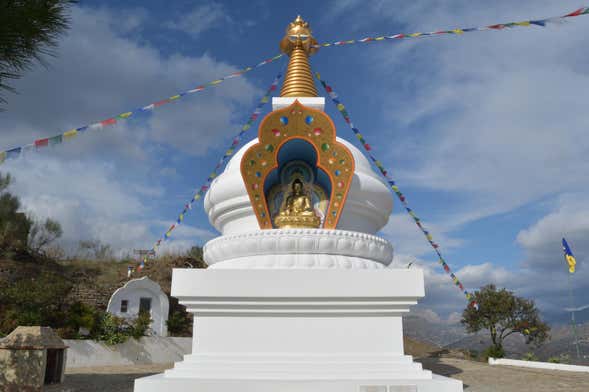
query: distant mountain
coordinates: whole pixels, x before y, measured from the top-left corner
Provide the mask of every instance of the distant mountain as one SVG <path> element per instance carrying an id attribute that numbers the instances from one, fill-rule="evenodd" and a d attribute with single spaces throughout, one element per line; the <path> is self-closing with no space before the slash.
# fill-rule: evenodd
<path id="1" fill-rule="evenodd" d="M 436 322 L 418 314 L 410 314 L 403 317 L 404 335 L 414 340 L 428 343 L 448 349 L 462 349 L 471 350 L 481 353 L 492 344 L 487 331 L 481 331 L 476 334 L 468 334 L 460 323 L 452 324 Z M 568 356 L 571 363 L 585 364 L 589 365 L 589 322 L 577 325 L 577 331 L 581 360 L 577 360 L 571 325 L 553 325 L 551 331 L 551 339 L 540 347 L 526 345 L 524 338 L 520 335 L 511 335 L 503 342 L 507 357 L 519 359 L 529 352 L 533 352 L 540 360 L 546 361 L 550 358 Z"/>
<path id="2" fill-rule="evenodd" d="M 573 335 L 570 325 L 562 325 L 554 326 L 551 331 L 551 339 L 538 348 L 530 345 L 526 345 L 524 338 L 520 335 L 510 335 L 504 342 L 504 347 L 507 357 L 519 359 L 525 354 L 529 352 L 533 353 L 542 361 L 546 361 L 552 357 L 568 357 L 571 363 L 589 365 L 589 323 L 585 323 L 577 326 L 577 332 L 579 343 L 579 349 L 581 356 L 581 360 L 577 359 Z M 471 334 L 444 347 L 454 349 L 463 349 L 474 350 L 478 352 L 484 351 L 491 343 L 490 338 L 486 332 L 482 331 L 477 334 Z"/>
<path id="3" fill-rule="evenodd" d="M 407 336 L 422 342 L 428 342 L 443 347 L 460 340 L 468 336 L 464 328 L 461 324 L 451 324 L 434 322 L 418 315 L 410 314 L 403 317 L 403 328 L 405 336 Z"/>

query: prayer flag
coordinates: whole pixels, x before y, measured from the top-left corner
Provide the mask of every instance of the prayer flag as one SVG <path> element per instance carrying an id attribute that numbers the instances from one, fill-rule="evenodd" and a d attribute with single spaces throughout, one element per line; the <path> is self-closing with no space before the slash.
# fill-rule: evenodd
<path id="1" fill-rule="evenodd" d="M 56 136 L 52 137 L 48 139 L 49 145 L 51 145 L 52 146 L 57 144 L 61 144 L 63 139 L 61 134 Z"/>
<path id="2" fill-rule="evenodd" d="M 19 156 L 21 152 L 21 147 L 19 147 L 6 151 L 6 158 L 10 159 L 11 158 L 15 158 Z"/>
<path id="3" fill-rule="evenodd" d="M 45 139 L 39 139 L 34 142 L 35 147 L 43 147 L 48 146 L 48 138 L 43 138 Z"/>

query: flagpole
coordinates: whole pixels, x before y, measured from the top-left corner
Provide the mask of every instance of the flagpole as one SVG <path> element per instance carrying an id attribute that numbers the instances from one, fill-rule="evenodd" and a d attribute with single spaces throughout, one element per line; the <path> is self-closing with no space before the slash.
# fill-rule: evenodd
<path id="1" fill-rule="evenodd" d="M 571 321 L 573 333 L 574 340 L 574 344 L 576 348 L 577 359 L 581 359 L 579 346 L 577 332 L 576 328 L 575 313 L 575 306 L 572 285 L 571 278 L 571 274 L 569 271 L 568 276 L 569 299 L 571 306 Z M 566 256 L 565 257 L 565 261 L 567 261 Z"/>

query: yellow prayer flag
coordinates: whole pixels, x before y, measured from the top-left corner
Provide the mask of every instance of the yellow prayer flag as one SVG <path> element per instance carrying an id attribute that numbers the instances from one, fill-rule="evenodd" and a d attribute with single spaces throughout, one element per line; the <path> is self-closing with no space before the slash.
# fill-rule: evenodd
<path id="1" fill-rule="evenodd" d="M 76 136 L 78 132 L 77 129 L 72 129 L 68 131 L 66 131 L 63 135 L 63 137 L 66 139 L 70 139 Z"/>

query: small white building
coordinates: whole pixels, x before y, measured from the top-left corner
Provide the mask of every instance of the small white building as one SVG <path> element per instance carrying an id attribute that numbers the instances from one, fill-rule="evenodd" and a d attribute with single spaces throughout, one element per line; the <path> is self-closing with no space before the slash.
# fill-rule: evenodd
<path id="1" fill-rule="evenodd" d="M 147 277 L 130 280 L 125 285 L 114 292 L 109 301 L 106 311 L 118 317 L 129 319 L 133 319 L 137 317 L 140 311 L 146 311 L 150 312 L 152 321 L 151 328 L 151 334 L 159 336 L 167 336 L 167 323 L 169 308 L 169 301 L 167 296 L 158 284 Z"/>

